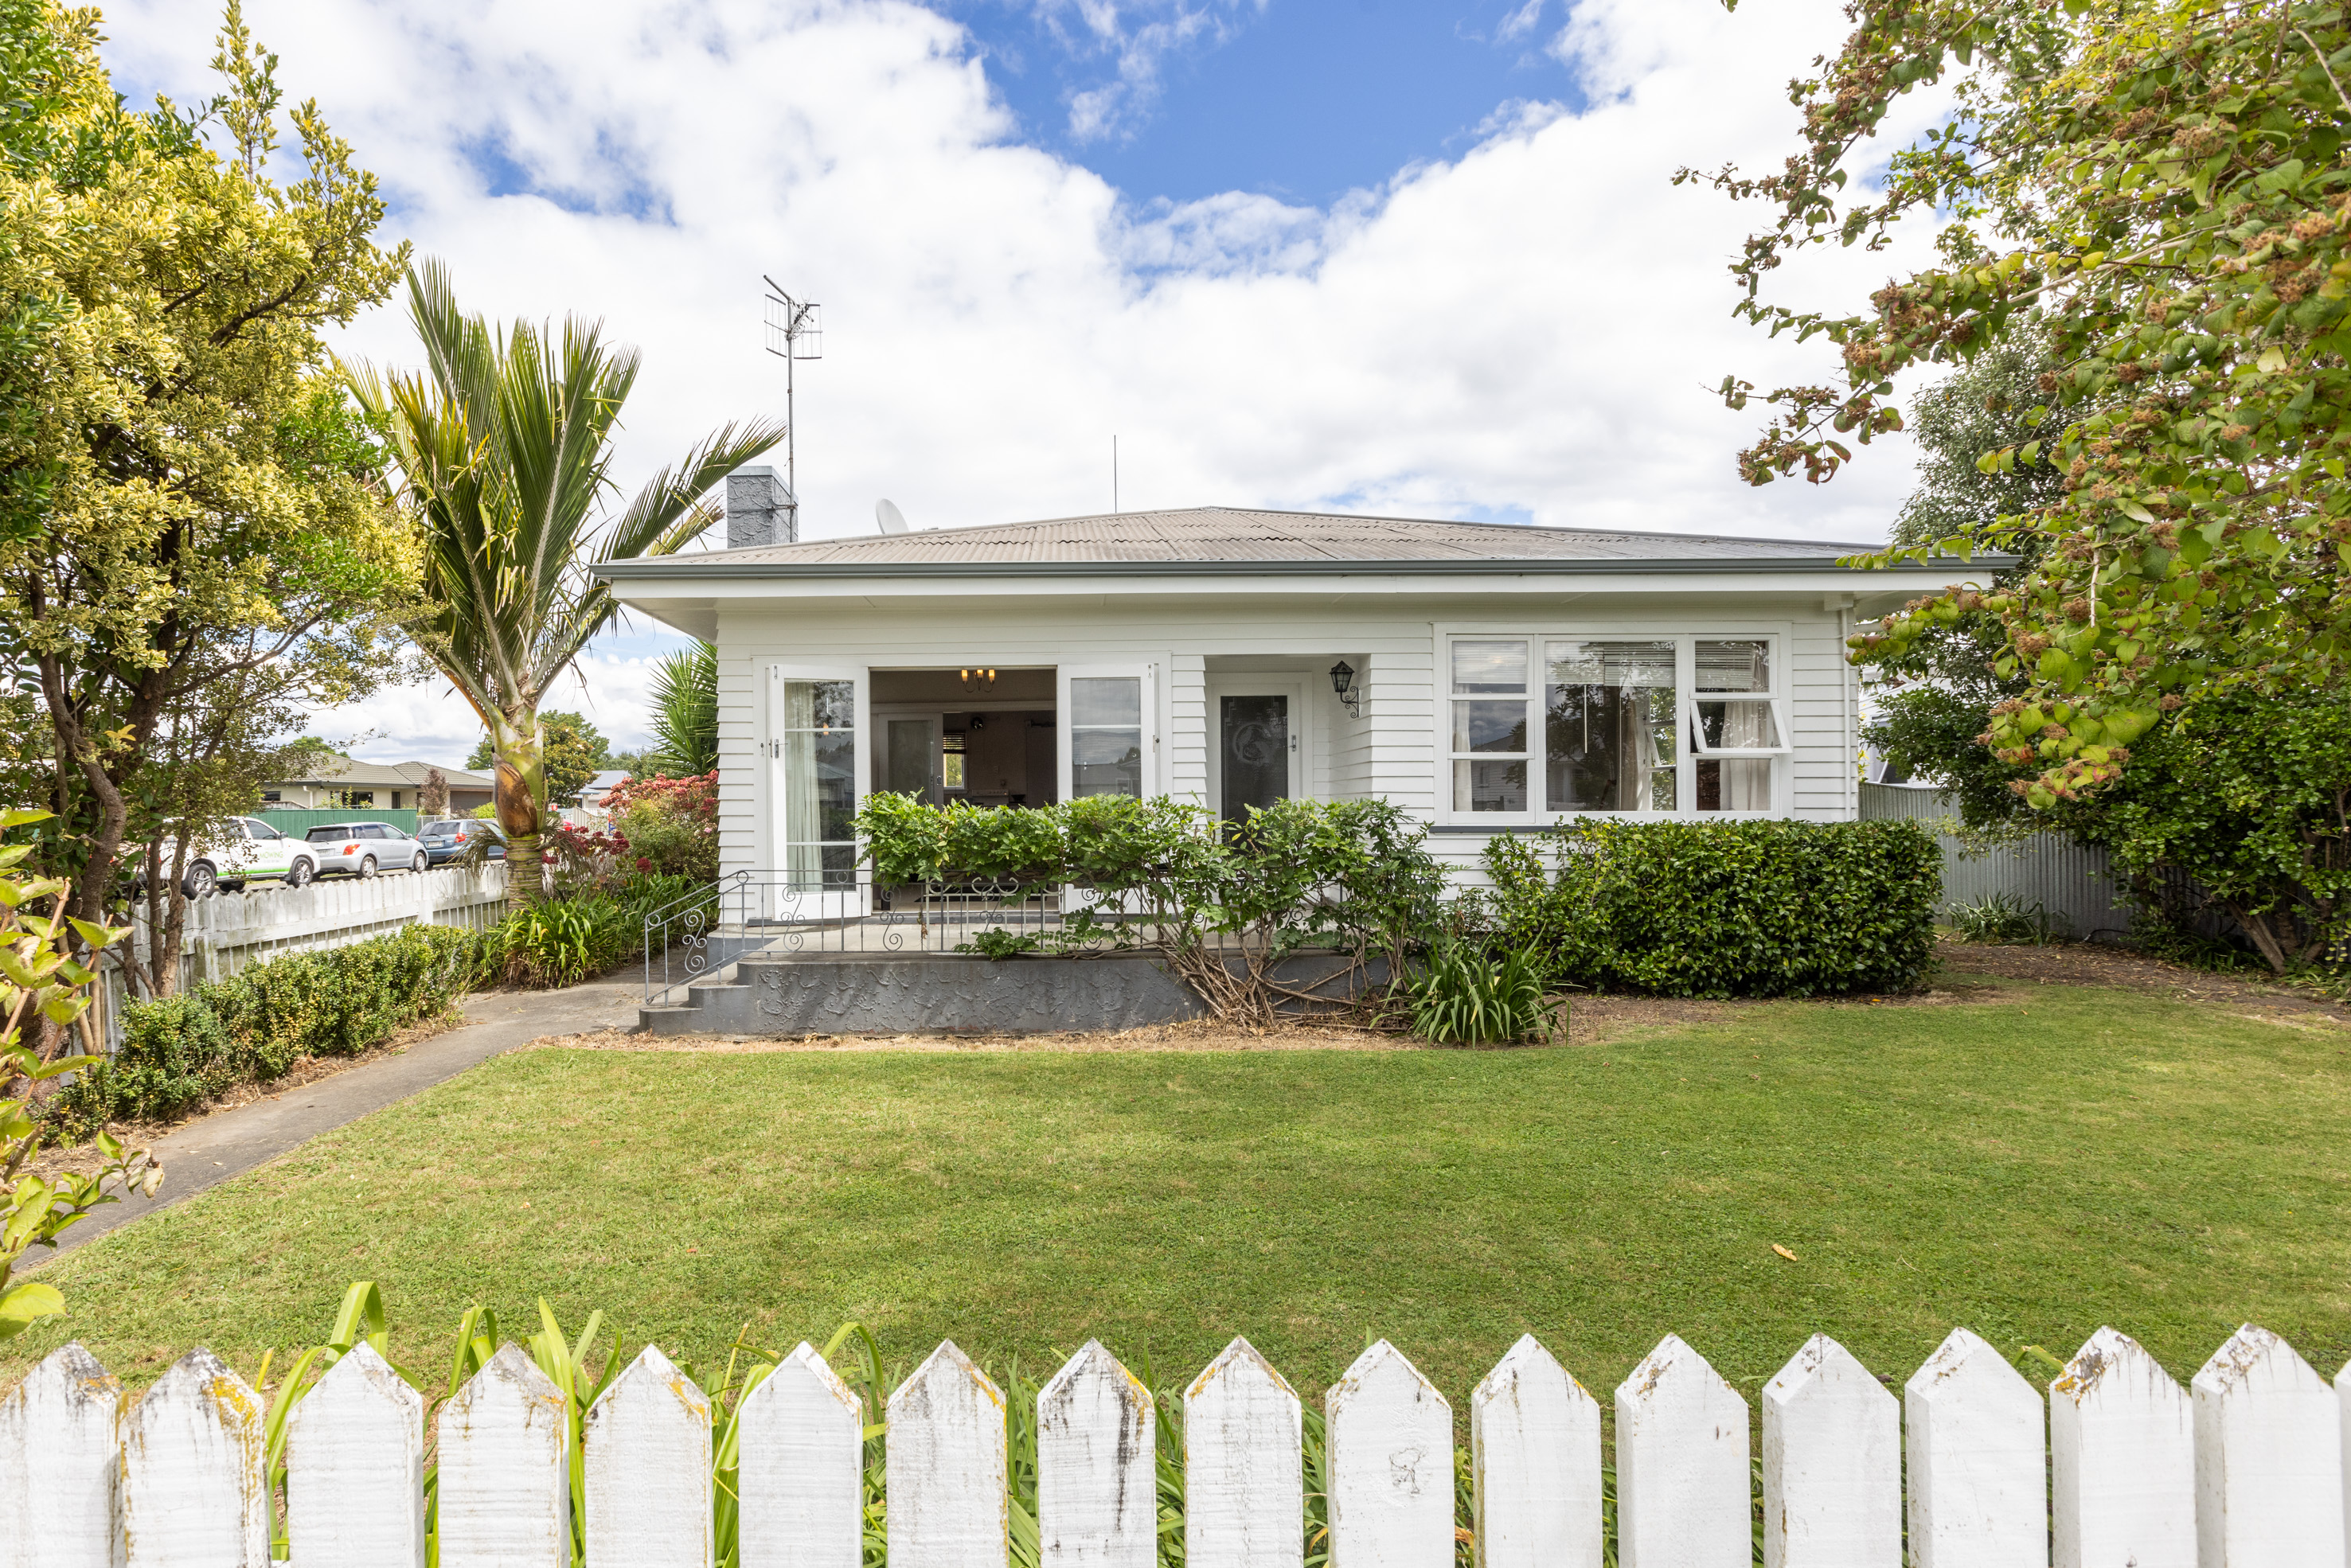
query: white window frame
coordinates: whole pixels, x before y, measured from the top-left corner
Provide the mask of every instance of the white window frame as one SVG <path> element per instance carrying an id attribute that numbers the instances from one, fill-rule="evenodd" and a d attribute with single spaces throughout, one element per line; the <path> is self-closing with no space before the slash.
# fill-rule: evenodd
<path id="1" fill-rule="evenodd" d="M 767 664 L 766 689 L 760 711 L 760 862 L 766 881 L 778 882 L 784 870 L 783 696 L 786 681 L 847 681 L 852 685 L 853 740 L 852 810 L 861 810 L 870 789 L 874 754 L 869 672 L 865 666 L 830 662 L 777 661 Z M 780 887 L 768 886 L 757 913 L 758 918 L 830 919 L 866 914 L 870 891 L 861 872 L 855 892 L 783 898 Z M 862 868 L 863 845 L 860 842 L 853 866 Z"/>
<path id="2" fill-rule="evenodd" d="M 1700 758 L 1729 758 L 1776 757 L 1792 754 L 1792 734 L 1787 720 L 1785 677 L 1777 641 L 1762 633 L 1698 634 L 1690 638 L 1691 685 L 1685 693 L 1687 738 L 1693 757 Z M 1758 642 L 1767 643 L 1767 665 L 1772 674 L 1772 685 L 1767 692 L 1701 690 L 1696 687 L 1695 644 L 1701 642 Z M 1768 747 L 1716 747 L 1706 744 L 1698 707 L 1707 702 L 1731 702 L 1769 706 L 1779 744 Z"/>
<path id="3" fill-rule="evenodd" d="M 1794 732 L 1789 717 L 1793 628 L 1786 624 L 1727 619 L 1719 623 L 1678 618 L 1672 626 L 1625 622 L 1563 623 L 1441 624 L 1436 625 L 1433 738 L 1437 825 L 1499 830 L 1549 825 L 1578 816 L 1638 821 L 1702 821 L 1792 817 Z M 1546 787 L 1543 713 L 1546 641 L 1611 642 L 1670 642 L 1676 645 L 1675 807 L 1670 810 L 1609 811 L 1552 811 L 1543 808 Z M 1453 645 L 1458 642 L 1521 641 L 1527 644 L 1528 810 L 1515 812 L 1470 811 L 1455 806 L 1452 704 L 1457 700 L 1510 701 L 1472 694 L 1457 699 L 1453 687 Z M 1700 699 L 1769 702 L 1781 743 L 1777 747 L 1700 751 L 1693 739 Z M 1695 645 L 1701 641 L 1765 641 L 1771 685 L 1769 693 L 1698 693 Z M 1700 810 L 1696 808 L 1698 762 L 1738 758 L 1770 759 L 1771 808 L 1761 810 Z M 1489 760 L 1513 760 L 1509 754 L 1460 754 Z"/>
<path id="4" fill-rule="evenodd" d="M 1138 787 L 1140 797 L 1146 800 L 1164 792 L 1162 759 L 1165 726 L 1161 716 L 1157 662 L 1123 662 L 1108 664 L 1061 664 L 1056 667 L 1056 751 L 1058 770 L 1054 796 L 1056 801 L 1074 799 L 1074 769 L 1072 680 L 1092 678 L 1139 678 L 1142 767 Z"/>

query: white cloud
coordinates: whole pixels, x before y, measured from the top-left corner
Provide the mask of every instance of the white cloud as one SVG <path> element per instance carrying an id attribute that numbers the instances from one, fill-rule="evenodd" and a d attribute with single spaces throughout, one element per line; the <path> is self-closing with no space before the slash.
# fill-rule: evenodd
<path id="1" fill-rule="evenodd" d="M 1122 6 L 1113 0 L 1034 0 L 1033 14 L 1065 47 L 1082 57 L 1108 55 L 1115 58 L 1116 78 L 1100 87 L 1072 95 L 1069 105 L 1069 132 L 1080 145 L 1134 135 L 1160 97 L 1162 61 L 1172 53 L 1216 47 L 1229 41 L 1254 15 L 1263 11 L 1269 0 L 1210 0 L 1206 5 L 1186 0 L 1141 0 Z"/>
<path id="2" fill-rule="evenodd" d="M 799 374 L 804 531 L 812 536 L 867 531 L 876 497 L 893 497 L 918 527 L 1066 515 L 1108 506 L 1110 435 L 1119 434 L 1127 506 L 1227 503 L 1530 517 L 1540 523 L 1878 538 L 1909 480 L 1906 453 L 1874 454 L 1834 487 L 1740 486 L 1731 463 L 1760 415 L 1726 412 L 1708 390 L 1733 370 L 1764 386 L 1826 375 L 1828 358 L 1734 322 L 1725 266 L 1765 213 L 1668 183 L 1677 165 L 1775 167 L 1795 145 L 1783 83 L 1844 30 L 1832 0 L 1801 0 L 1728 17 L 1712 0 L 1584 0 L 1550 46 L 1578 70 L 1591 106 L 1502 105 L 1473 150 L 1320 210 L 1237 193 L 1179 205 L 1128 199 L 1087 171 L 1017 142 L 967 33 L 904 0 L 484 0 L 453 8 L 388 0 L 248 0 L 247 16 L 294 99 L 314 95 L 397 204 L 390 228 L 451 263 L 463 303 L 502 315 L 581 311 L 646 351 L 623 442 L 623 472 L 641 476 L 724 419 L 782 411 L 781 370 L 759 341 L 760 273 L 824 302 L 827 357 Z M 212 17 L 192 0 L 131 0 L 109 7 L 120 84 L 203 94 Z M 1904 260 L 1832 249 L 1774 275 L 1775 292 L 1803 304 L 1850 306 Z M 462 756 L 477 730 L 461 704 L 392 696 L 402 744 Z M 1090 0 L 1070 26 L 1115 42 L 1212 11 L 1170 0 L 1139 12 Z M 412 355 L 400 312 L 381 310 L 351 329 L 342 348 L 387 361 Z M 589 673 L 616 740 L 642 731 L 619 716 L 642 696 L 624 661 Z"/>

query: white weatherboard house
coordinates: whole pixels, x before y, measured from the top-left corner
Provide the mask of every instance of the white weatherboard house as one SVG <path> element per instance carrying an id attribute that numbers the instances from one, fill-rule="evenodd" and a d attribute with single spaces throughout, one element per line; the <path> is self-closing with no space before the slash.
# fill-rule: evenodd
<path id="1" fill-rule="evenodd" d="M 1039 804 L 1085 793 L 1173 794 L 1229 817 L 1280 797 L 1387 798 L 1430 823 L 1442 858 L 1473 873 L 1487 836 L 1587 813 L 1701 820 L 1755 815 L 1836 821 L 1855 816 L 1857 690 L 1841 648 L 1855 624 L 1953 576 L 1951 562 L 1863 572 L 1835 563 L 1864 546 L 1202 507 L 732 549 L 598 567 L 628 605 L 717 646 L 724 869 L 844 876 L 857 861 L 850 823 L 863 794 L 886 789 L 989 804 Z"/>

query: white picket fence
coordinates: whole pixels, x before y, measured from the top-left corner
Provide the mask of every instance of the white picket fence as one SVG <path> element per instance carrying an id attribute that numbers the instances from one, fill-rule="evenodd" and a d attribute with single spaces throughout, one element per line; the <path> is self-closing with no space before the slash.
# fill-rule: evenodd
<path id="1" fill-rule="evenodd" d="M 1897 1568 L 1907 1545 L 1915 1568 L 2341 1568 L 2346 1559 L 2346 1427 L 2351 1427 L 2351 1367 L 2330 1387 L 2283 1339 L 2245 1326 L 2182 1389 L 2135 1341 L 2102 1328 L 2042 1396 L 1981 1338 L 1956 1330 L 1896 1397 L 1835 1342 L 1815 1335 L 1761 1391 L 1762 1515 L 1769 1568 Z M 268 1558 L 263 1398 L 207 1350 L 185 1356 L 136 1402 L 78 1344 L 52 1354 L 0 1406 L 0 1563 L 53 1568 L 263 1568 Z M 1745 1568 L 1752 1544 L 1749 1404 L 1694 1349 L 1669 1335 L 1614 1393 L 1618 1545 L 1623 1568 Z M 364 1344 L 342 1359 L 294 1409 L 287 1437 L 287 1523 L 294 1568 L 417 1568 L 424 1560 L 424 1399 Z M 1482 1568 L 1598 1568 L 1603 1560 L 1603 1437 L 1598 1402 L 1530 1336 L 1516 1344 L 1470 1396 L 1476 1552 Z M 443 1407 L 437 1430 L 439 1568 L 565 1568 L 570 1552 L 565 1396 L 511 1343 Z M 1368 1349 L 1325 1396 L 1332 1568 L 1449 1568 L 1456 1552 L 1453 1411 L 1442 1395 L 1390 1343 Z M 650 1346 L 586 1413 L 582 1461 L 586 1568 L 708 1568 L 714 1553 L 712 1409 L 703 1391 Z M 737 1426 L 741 1568 L 860 1568 L 862 1407 L 859 1399 L 804 1343 L 747 1398 Z M 1005 1394 L 947 1342 L 887 1402 L 886 1533 L 893 1568 L 1006 1568 L 1008 1450 Z M 1186 1560 L 1190 1568 L 1301 1568 L 1301 1420 L 1299 1396 L 1247 1341 L 1236 1339 L 1185 1393 Z M 1039 1395 L 1038 1518 L 1045 1568 L 1152 1568 L 1157 1532 L 1153 1397 L 1099 1343 L 1088 1343 Z"/>
<path id="2" fill-rule="evenodd" d="M 344 946 L 419 923 L 483 930 L 496 925 L 505 913 L 506 867 L 501 862 L 473 870 L 452 868 L 388 874 L 370 879 L 340 878 L 314 882 L 299 889 L 265 883 L 241 894 L 221 894 L 187 904 L 181 941 L 183 986 L 221 978 L 256 963 L 287 954 Z M 109 966 L 99 1011 L 100 1027 L 109 1051 L 119 1047 L 126 983 L 120 969 Z M 152 939 L 142 913 L 134 907 L 134 950 L 143 963 Z"/>

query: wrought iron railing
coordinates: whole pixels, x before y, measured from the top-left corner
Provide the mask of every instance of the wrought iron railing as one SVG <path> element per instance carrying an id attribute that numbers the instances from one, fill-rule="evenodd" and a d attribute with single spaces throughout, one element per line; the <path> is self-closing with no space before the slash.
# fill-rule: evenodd
<path id="1" fill-rule="evenodd" d="M 1011 878 L 947 877 L 915 884 L 876 881 L 869 867 L 854 870 L 740 870 L 649 913 L 644 919 L 644 1000 L 657 1006 L 680 987 L 715 978 L 745 957 L 761 953 L 899 953 L 974 951 L 983 933 L 1002 933 L 1006 940 L 1041 938 L 1061 928 L 1065 902 L 1072 908 L 1089 897 L 1087 891 Z"/>

